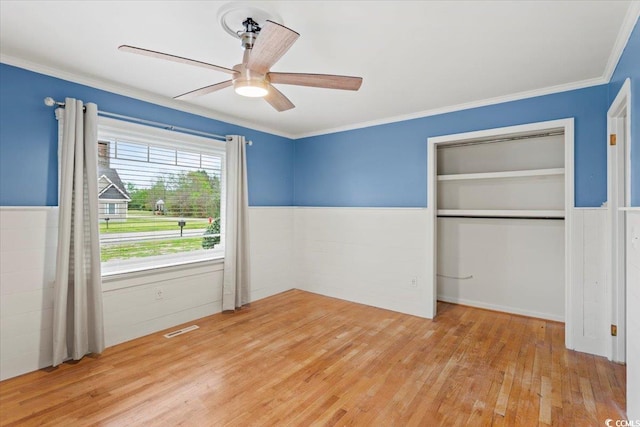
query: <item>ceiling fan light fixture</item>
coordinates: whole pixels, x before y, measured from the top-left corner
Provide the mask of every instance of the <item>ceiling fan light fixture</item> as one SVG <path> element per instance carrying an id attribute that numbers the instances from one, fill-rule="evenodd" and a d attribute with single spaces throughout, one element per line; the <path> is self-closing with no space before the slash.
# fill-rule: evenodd
<path id="1" fill-rule="evenodd" d="M 181 63 L 226 73 L 232 75 L 231 79 L 226 80 L 178 95 L 173 99 L 188 100 L 215 92 L 233 85 L 235 92 L 240 96 L 256 98 L 263 97 L 277 112 L 288 111 L 296 106 L 272 84 L 280 84 L 357 91 L 363 82 L 361 77 L 320 74 L 271 72 L 271 68 L 289 49 L 300 35 L 291 29 L 271 19 L 260 20 L 268 17 L 261 13 L 246 12 L 241 15 L 243 30 L 232 30 L 227 21 L 230 17 L 231 11 L 237 12 L 238 2 L 234 2 L 225 8 L 225 12 L 219 17 L 226 31 L 241 39 L 244 52 L 242 62 L 230 68 L 223 67 L 205 62 L 161 52 L 123 44 L 118 49 L 122 51 L 178 63 Z"/>
<path id="2" fill-rule="evenodd" d="M 235 92 L 241 96 L 250 97 L 265 97 L 268 93 L 268 88 L 266 83 L 263 79 L 257 78 L 249 78 L 245 79 L 239 78 L 235 79 L 233 83 Z"/>

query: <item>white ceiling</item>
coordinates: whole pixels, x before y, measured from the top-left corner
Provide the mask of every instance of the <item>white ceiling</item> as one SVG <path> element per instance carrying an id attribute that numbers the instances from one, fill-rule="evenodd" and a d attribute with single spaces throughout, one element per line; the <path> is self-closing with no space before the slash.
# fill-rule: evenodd
<path id="1" fill-rule="evenodd" d="M 261 99 L 242 98 L 228 88 L 187 103 L 170 99 L 175 95 L 228 79 L 227 74 L 120 52 L 117 46 L 128 44 L 230 67 L 242 61 L 240 42 L 225 32 L 218 23 L 218 10 L 229 2 L 200 1 L 1 1 L 0 6 L 0 58 L 3 62 L 29 68 L 180 109 L 287 136 L 296 137 L 412 117 L 464 106 L 477 105 L 489 99 L 508 99 L 529 94 L 607 82 L 638 14 L 638 2 L 620 1 L 266 1 L 244 2 L 281 15 L 284 24 L 302 35 L 271 71 L 323 73 L 361 76 L 365 79 L 359 92 L 353 92 L 282 85 L 278 87 L 297 107 L 279 114 Z"/>

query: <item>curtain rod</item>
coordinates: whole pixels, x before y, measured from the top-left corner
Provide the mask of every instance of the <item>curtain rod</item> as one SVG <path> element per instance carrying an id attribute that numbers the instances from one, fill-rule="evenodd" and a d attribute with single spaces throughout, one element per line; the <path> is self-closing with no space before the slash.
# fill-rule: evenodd
<path id="1" fill-rule="evenodd" d="M 226 136 L 209 133 L 187 128 L 172 125 L 138 118 L 104 111 L 98 111 L 99 115 L 104 117 L 118 119 L 151 126 L 165 129 L 166 130 L 182 132 L 210 138 L 221 139 L 225 141 L 228 140 Z M 64 102 L 56 101 L 51 97 L 46 97 L 44 100 L 44 104 L 50 107 L 54 106 L 64 108 L 65 104 Z M 247 145 L 252 145 L 252 141 L 247 141 Z M 87 108 L 83 107 L 83 111 Z"/>

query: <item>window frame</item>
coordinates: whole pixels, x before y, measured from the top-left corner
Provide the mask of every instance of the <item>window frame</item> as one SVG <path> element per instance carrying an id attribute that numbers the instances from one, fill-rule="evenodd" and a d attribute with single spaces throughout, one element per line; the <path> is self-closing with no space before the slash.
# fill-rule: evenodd
<path id="1" fill-rule="evenodd" d="M 119 139 L 136 143 L 145 143 L 164 148 L 200 152 L 221 157 L 222 172 L 220 182 L 221 186 L 220 203 L 220 247 L 216 248 L 211 258 L 204 260 L 193 260 L 170 262 L 148 267 L 116 270 L 102 273 L 103 282 L 107 282 L 105 289 L 117 289 L 128 285 L 118 286 L 117 282 L 143 274 L 163 274 L 169 271 L 184 270 L 222 263 L 224 259 L 224 252 L 225 236 L 224 229 L 226 209 L 226 145 L 225 141 L 135 123 L 99 116 L 98 121 L 98 140 L 115 140 Z"/>

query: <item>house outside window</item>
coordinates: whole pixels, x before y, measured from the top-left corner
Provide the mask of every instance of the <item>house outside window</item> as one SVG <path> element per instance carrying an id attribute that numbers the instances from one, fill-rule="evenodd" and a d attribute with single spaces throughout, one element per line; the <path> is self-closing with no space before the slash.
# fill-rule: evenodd
<path id="1" fill-rule="evenodd" d="M 104 152 L 101 146 L 98 151 L 100 161 L 98 167 L 98 187 L 99 192 L 98 197 L 100 207 L 99 211 L 100 215 L 100 220 L 104 220 L 108 217 L 110 222 L 121 222 L 127 220 L 128 203 L 130 202 L 130 198 L 126 188 L 119 175 L 117 170 L 109 167 L 109 158 L 103 156 L 108 154 Z M 100 141 L 99 146 L 106 145 L 106 141 Z"/>
<path id="2" fill-rule="evenodd" d="M 101 258 L 103 276 L 208 261 L 223 257 L 225 188 L 224 181 L 224 142 L 100 117 L 98 133 L 99 197 Z"/>

